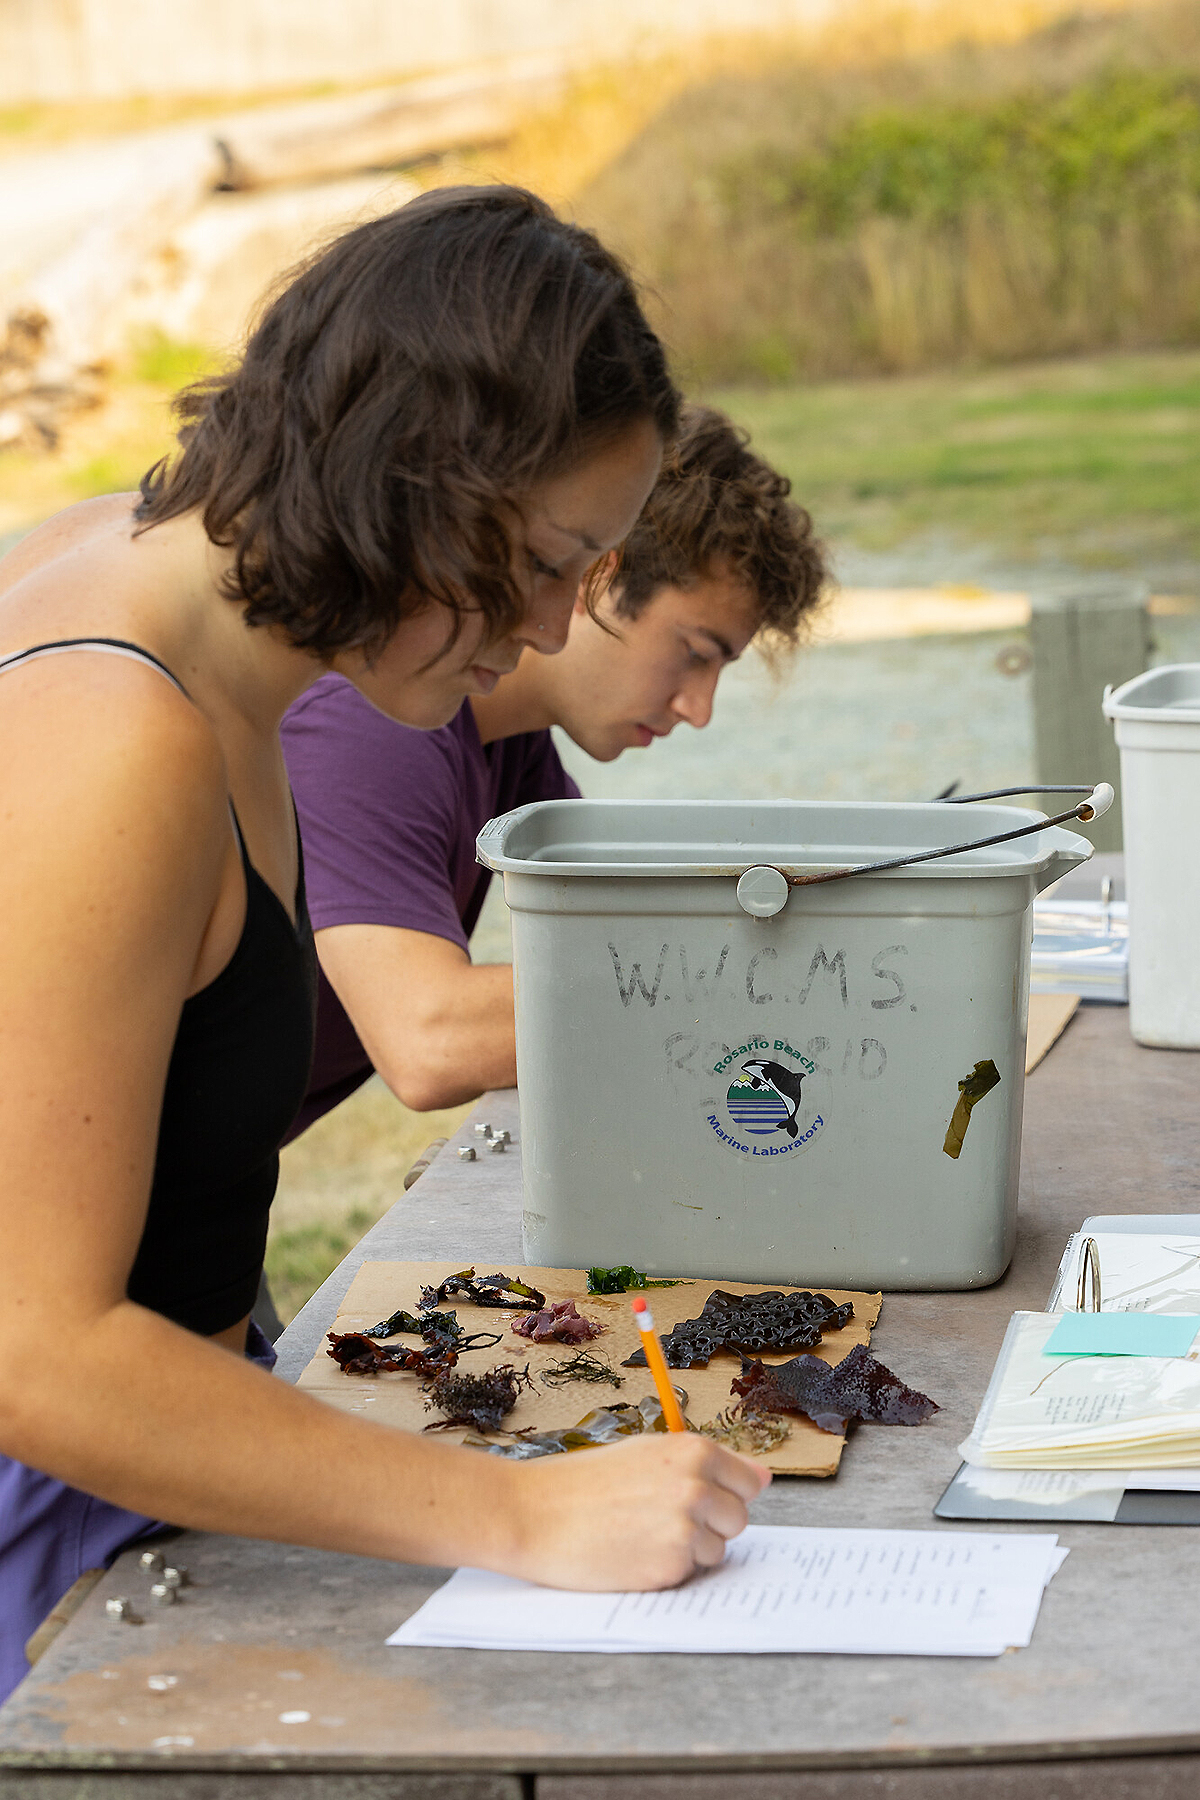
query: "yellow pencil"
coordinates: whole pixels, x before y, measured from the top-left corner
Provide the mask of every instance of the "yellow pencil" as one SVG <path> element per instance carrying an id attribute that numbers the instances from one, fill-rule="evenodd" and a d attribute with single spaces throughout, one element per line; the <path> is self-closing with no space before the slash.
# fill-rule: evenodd
<path id="1" fill-rule="evenodd" d="M 653 1318 L 645 1297 L 637 1296 L 631 1303 L 649 1366 L 669 1430 L 673 1432 L 685 1432 L 687 1428 L 670 1377 L 664 1354 L 654 1327 Z"/>

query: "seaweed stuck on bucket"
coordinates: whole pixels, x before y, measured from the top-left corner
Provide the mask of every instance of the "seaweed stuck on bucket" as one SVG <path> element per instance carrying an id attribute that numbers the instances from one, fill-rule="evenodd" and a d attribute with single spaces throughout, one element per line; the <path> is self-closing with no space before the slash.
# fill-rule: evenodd
<path id="1" fill-rule="evenodd" d="M 975 1062 L 973 1072 L 958 1082 L 959 1096 L 943 1144 L 943 1151 L 953 1159 L 959 1159 L 973 1106 L 1002 1081 L 993 1059 Z"/>

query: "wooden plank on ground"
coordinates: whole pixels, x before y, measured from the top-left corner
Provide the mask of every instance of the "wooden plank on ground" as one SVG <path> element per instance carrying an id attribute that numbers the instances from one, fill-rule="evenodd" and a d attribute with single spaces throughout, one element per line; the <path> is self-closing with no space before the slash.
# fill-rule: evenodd
<path id="1" fill-rule="evenodd" d="M 1079 995 L 1031 994 L 1029 1004 L 1025 1067 L 1027 1075 L 1035 1069 L 1062 1034 L 1080 1004 Z"/>

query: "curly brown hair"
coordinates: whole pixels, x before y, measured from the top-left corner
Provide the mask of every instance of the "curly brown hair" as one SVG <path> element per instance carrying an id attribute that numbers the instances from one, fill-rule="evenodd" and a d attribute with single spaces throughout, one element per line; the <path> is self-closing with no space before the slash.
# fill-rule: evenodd
<path id="1" fill-rule="evenodd" d="M 828 571 L 822 545 L 814 535 L 811 514 L 789 498 L 792 484 L 750 449 L 748 435 L 716 409 L 691 404 L 684 408 L 680 433 L 640 519 L 625 542 L 613 583 L 613 607 L 618 617 L 635 618 L 662 586 L 686 586 L 717 571 L 731 573 L 756 599 L 761 610 L 760 632 L 775 645 L 793 645 L 821 598 Z"/>
<path id="2" fill-rule="evenodd" d="M 519 188 L 491 186 L 436 190 L 345 234 L 307 263 L 267 308 L 236 368 L 184 390 L 177 400 L 182 452 L 155 465 L 142 480 L 138 530 L 198 509 L 211 542 L 234 550 L 226 595 L 244 605 L 249 624 L 280 626 L 295 644 L 326 658 L 349 647 L 378 650 L 401 620 L 432 601 L 447 606 L 454 629 L 467 609 L 482 610 L 494 635 L 512 628 L 526 604 L 513 535 L 522 497 L 538 482 L 573 466 L 638 422 L 650 419 L 668 443 L 678 426 L 679 402 L 660 344 L 643 315 L 629 274 L 591 232 L 559 220 L 542 200 Z"/>

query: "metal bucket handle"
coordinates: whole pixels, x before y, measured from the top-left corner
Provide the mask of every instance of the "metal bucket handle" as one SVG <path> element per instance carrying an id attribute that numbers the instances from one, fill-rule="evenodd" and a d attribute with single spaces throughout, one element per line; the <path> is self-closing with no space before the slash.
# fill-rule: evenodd
<path id="1" fill-rule="evenodd" d="M 1114 788 L 1103 782 L 1089 791 L 1079 787 L 1001 790 L 988 794 L 965 796 L 958 803 L 1037 791 L 1060 792 L 1087 792 L 1087 799 L 1065 812 L 1013 830 L 961 843 L 868 864 L 810 873 L 789 875 L 772 865 L 756 865 L 744 871 L 737 884 L 737 899 L 743 910 L 754 917 L 769 918 L 783 909 L 791 888 L 828 883 L 863 874 L 885 872 L 1011 841 L 1073 821 L 1089 822 L 1107 812 L 1115 800 Z"/>

